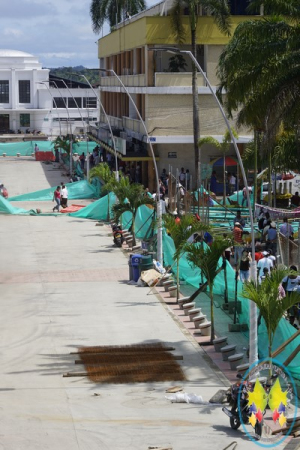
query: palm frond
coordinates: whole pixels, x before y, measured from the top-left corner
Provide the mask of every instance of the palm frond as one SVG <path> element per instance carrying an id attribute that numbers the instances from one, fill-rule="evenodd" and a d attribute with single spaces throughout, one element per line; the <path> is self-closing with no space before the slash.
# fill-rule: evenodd
<path id="1" fill-rule="evenodd" d="M 227 0 L 201 0 L 201 4 L 208 13 L 214 17 L 215 22 L 220 30 L 225 34 L 230 35 L 230 11 L 229 4 Z"/>

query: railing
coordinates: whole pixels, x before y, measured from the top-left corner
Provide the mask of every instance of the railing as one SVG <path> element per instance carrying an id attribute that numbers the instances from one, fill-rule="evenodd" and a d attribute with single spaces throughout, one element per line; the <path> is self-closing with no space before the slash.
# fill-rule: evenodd
<path id="1" fill-rule="evenodd" d="M 123 123 L 122 119 L 113 116 L 109 116 L 109 115 L 107 116 L 110 122 L 111 127 L 115 127 L 119 129 L 122 129 L 123 125 Z M 100 122 L 107 124 L 107 121 L 104 113 L 101 113 L 100 116 Z"/>
<path id="2" fill-rule="evenodd" d="M 123 117 L 123 128 L 126 128 L 130 130 L 138 133 L 143 134 L 145 133 L 144 128 L 140 120 L 134 119 L 127 117 Z"/>
<path id="3" fill-rule="evenodd" d="M 173 73 L 169 72 L 156 72 L 155 75 L 155 87 L 170 87 L 174 86 L 179 87 L 192 87 L 192 73 L 188 72 Z M 205 86 L 205 82 L 202 76 L 197 76 L 198 87 Z"/>
<path id="4" fill-rule="evenodd" d="M 284 266 L 289 267 L 296 264 L 297 268 L 300 261 L 299 236 L 298 237 L 298 241 L 296 242 L 286 237 L 282 234 L 279 231 L 278 235 L 278 239 L 280 259 L 281 264 L 286 265 Z"/>
<path id="5" fill-rule="evenodd" d="M 138 74 L 136 75 L 124 75 L 120 76 L 120 78 L 126 87 L 142 87 L 146 86 L 146 78 L 145 74 Z M 101 79 L 101 86 L 104 87 L 113 87 L 117 86 L 118 87 L 120 86 L 120 82 L 118 80 L 115 76 L 102 76 Z"/>

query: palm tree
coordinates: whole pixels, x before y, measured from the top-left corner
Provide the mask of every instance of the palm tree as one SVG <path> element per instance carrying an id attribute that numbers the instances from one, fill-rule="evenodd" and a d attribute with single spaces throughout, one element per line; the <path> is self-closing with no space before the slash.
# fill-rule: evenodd
<path id="1" fill-rule="evenodd" d="M 271 360 L 272 354 L 272 346 L 276 330 L 283 315 L 288 309 L 294 305 L 299 303 L 300 299 L 300 294 L 296 292 L 292 292 L 291 295 L 282 298 L 279 294 L 279 286 L 283 278 L 288 275 L 294 273 L 285 269 L 276 269 L 271 272 L 271 274 L 262 281 L 261 285 L 257 285 L 254 281 L 244 283 L 242 296 L 254 302 L 258 307 L 266 325 L 269 343 L 268 353 Z"/>
<path id="2" fill-rule="evenodd" d="M 263 6 L 264 12 L 272 16 L 258 20 L 249 20 L 240 24 L 236 29 L 231 40 L 222 53 L 219 61 L 218 72 L 220 83 L 218 94 L 222 102 L 222 89 L 226 90 L 225 104 L 229 117 L 233 117 L 231 112 L 239 110 L 237 124 L 249 126 L 254 129 L 256 150 L 254 161 L 254 173 L 258 172 L 255 163 L 257 159 L 257 152 L 264 152 L 268 157 L 268 165 L 271 166 L 272 154 L 275 143 L 276 135 L 282 123 L 293 126 L 298 124 L 300 116 L 299 98 L 300 94 L 300 56 L 298 51 L 300 44 L 299 30 L 300 22 L 300 8 L 297 0 L 286 2 L 279 0 L 255 0 L 251 2 L 251 10 Z M 271 167 L 269 168 L 269 185 L 271 188 Z M 255 181 L 255 196 L 257 190 Z"/>
<path id="3" fill-rule="evenodd" d="M 107 20 L 111 28 L 118 23 L 128 17 L 138 13 L 146 8 L 146 3 L 142 0 L 92 0 L 90 6 L 90 13 L 92 21 L 92 25 L 94 33 L 99 33 L 104 24 Z"/>
<path id="4" fill-rule="evenodd" d="M 186 42 L 186 34 L 183 22 L 183 9 L 187 7 L 189 11 L 191 42 L 191 50 L 194 56 L 197 58 L 196 43 L 197 45 L 197 25 L 200 7 L 209 15 L 213 16 L 217 25 L 220 30 L 228 35 L 230 34 L 230 26 L 229 22 L 230 12 L 228 0 L 175 0 L 171 12 L 171 22 L 176 41 L 181 45 Z M 194 148 L 196 175 L 196 187 L 200 189 L 201 173 L 200 175 L 201 153 L 201 148 L 198 144 L 200 134 L 199 117 L 199 105 L 197 79 L 197 68 L 193 63 L 192 68 L 192 85 L 193 107 L 193 124 Z"/>
<path id="5" fill-rule="evenodd" d="M 179 298 L 179 289 L 180 285 L 179 280 L 179 265 L 180 259 L 184 251 L 184 247 L 187 243 L 187 241 L 190 237 L 192 235 L 197 232 L 202 232 L 207 230 L 207 226 L 196 220 L 195 216 L 191 214 L 187 214 L 182 216 L 179 223 L 175 222 L 175 219 L 173 215 L 163 215 L 163 225 L 173 240 L 175 248 L 174 258 L 176 261 L 176 272 L 177 294 L 177 303 Z"/>
<path id="6" fill-rule="evenodd" d="M 210 246 L 207 246 L 191 244 L 185 246 L 186 256 L 191 265 L 200 269 L 206 279 L 209 289 L 210 300 L 211 318 L 211 342 L 213 341 L 215 333 L 214 326 L 214 305 L 213 296 L 214 282 L 217 276 L 223 269 L 223 261 L 222 256 L 229 244 L 229 240 L 226 238 L 216 237 Z"/>
<path id="7" fill-rule="evenodd" d="M 113 187 L 113 191 L 118 198 L 119 202 L 113 206 L 113 210 L 116 222 L 120 217 L 123 213 L 128 212 L 132 213 L 132 218 L 131 231 L 133 238 L 133 246 L 137 245 L 136 244 L 135 227 L 135 222 L 137 211 L 140 206 L 145 205 L 155 206 L 155 201 L 145 194 L 144 187 L 140 184 L 134 183 L 130 184 L 128 177 L 122 177 L 119 182 Z"/>
<path id="8" fill-rule="evenodd" d="M 117 183 L 116 179 L 109 166 L 107 163 L 101 163 L 91 169 L 89 175 L 89 179 L 90 183 L 93 178 L 98 178 L 102 185 L 101 194 L 104 195 L 108 195 L 108 197 L 107 222 L 110 218 L 110 192 L 113 190 Z"/>

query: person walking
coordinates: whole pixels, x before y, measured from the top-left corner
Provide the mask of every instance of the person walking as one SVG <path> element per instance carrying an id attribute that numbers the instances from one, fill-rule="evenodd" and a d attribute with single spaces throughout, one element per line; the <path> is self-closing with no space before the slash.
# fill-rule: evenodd
<path id="1" fill-rule="evenodd" d="M 283 218 L 283 223 L 280 227 L 280 233 L 285 236 L 285 237 L 293 240 L 293 229 L 291 225 L 291 224 L 288 223 L 288 218 L 286 217 Z"/>
<path id="2" fill-rule="evenodd" d="M 266 250 L 271 250 L 272 254 L 275 255 L 277 254 L 277 236 L 276 223 L 271 221 L 270 226 L 267 232 L 266 239 L 267 237 L 266 244 Z"/>
<path id="3" fill-rule="evenodd" d="M 61 205 L 64 209 L 65 208 L 69 205 L 67 205 L 68 199 L 68 191 L 67 187 L 63 184 L 62 183 L 61 192 Z"/>
<path id="4" fill-rule="evenodd" d="M 56 190 L 54 191 L 53 200 L 54 201 L 56 202 L 56 206 L 54 206 L 53 211 L 54 212 L 56 208 L 59 213 L 60 204 L 61 194 L 61 190 L 60 186 L 57 186 Z"/>
<path id="5" fill-rule="evenodd" d="M 240 279 L 241 282 L 243 283 L 248 281 L 250 277 L 250 262 L 252 261 L 251 256 L 248 251 L 249 250 L 244 249 L 242 252 L 242 254 L 239 267 Z"/>
<path id="6" fill-rule="evenodd" d="M 242 244 L 243 246 L 243 238 L 242 240 L 243 231 L 242 227 L 239 222 L 236 222 L 234 226 L 233 232 L 234 246 L 234 265 L 237 266 L 239 261 L 240 261 L 243 249 Z"/>
<path id="7" fill-rule="evenodd" d="M 258 272 L 258 279 L 260 284 L 261 284 L 261 280 L 265 273 L 264 269 L 267 269 L 269 275 L 274 266 L 273 263 L 273 261 L 268 257 L 269 255 L 270 254 L 266 251 L 263 251 L 263 258 L 261 258 L 258 262 L 257 266 Z"/>
<path id="8" fill-rule="evenodd" d="M 283 278 L 282 283 L 281 281 L 282 286 L 284 289 L 287 296 L 291 295 L 292 292 L 297 291 L 299 292 L 300 277 L 297 273 L 297 267 L 293 265 L 289 267 L 292 272 L 291 274 Z M 291 325 L 294 325 L 295 319 L 298 315 L 298 305 L 295 305 L 290 308 L 289 307 L 288 313 L 289 321 Z"/>
<path id="9" fill-rule="evenodd" d="M 84 171 L 85 163 L 85 154 L 83 151 L 79 158 L 82 171 Z"/>

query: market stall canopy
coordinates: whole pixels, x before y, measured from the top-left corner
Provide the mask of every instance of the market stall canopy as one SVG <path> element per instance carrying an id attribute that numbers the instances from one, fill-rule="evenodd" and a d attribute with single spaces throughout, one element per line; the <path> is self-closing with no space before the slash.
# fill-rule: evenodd
<path id="1" fill-rule="evenodd" d="M 237 166 L 237 164 L 238 164 L 236 159 L 232 157 L 228 156 L 226 156 L 225 159 L 225 166 Z M 211 161 L 210 164 L 214 166 L 224 166 L 224 157 L 220 157 Z"/>

